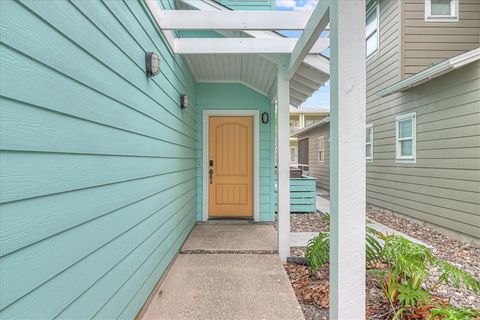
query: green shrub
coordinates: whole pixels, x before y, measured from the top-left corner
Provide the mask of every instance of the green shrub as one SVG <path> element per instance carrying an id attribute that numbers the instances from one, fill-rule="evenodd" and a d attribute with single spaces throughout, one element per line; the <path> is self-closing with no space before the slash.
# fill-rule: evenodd
<path id="1" fill-rule="evenodd" d="M 431 309 L 431 315 L 430 319 L 433 320 L 439 318 L 443 320 L 468 320 L 473 319 L 480 316 L 480 312 L 465 308 L 455 308 L 448 306 L 440 307 Z"/>
<path id="2" fill-rule="evenodd" d="M 442 283 L 460 288 L 462 286 L 476 293 L 480 292 L 480 282 L 474 277 L 453 264 L 437 259 L 433 254 L 430 249 L 423 245 L 415 243 L 399 235 L 385 235 L 367 226 L 366 231 L 366 251 L 367 265 L 374 266 L 380 261 L 387 264 L 387 270 L 369 270 L 375 274 L 383 277 L 383 291 L 391 307 L 388 319 L 418 319 L 430 314 L 429 320 L 457 320 L 472 319 L 480 316 L 480 312 L 464 308 L 455 308 L 448 306 L 441 306 L 431 298 L 430 292 L 437 288 Z M 310 269 L 313 272 L 329 262 L 330 232 L 321 232 L 319 235 L 310 240 L 307 246 L 306 255 Z M 430 280 L 430 270 L 434 268 L 440 271 L 440 276 L 431 287 L 426 287 L 426 280 Z M 380 244 L 379 239 L 384 240 L 384 246 Z M 325 219 L 329 219 L 328 215 Z"/>

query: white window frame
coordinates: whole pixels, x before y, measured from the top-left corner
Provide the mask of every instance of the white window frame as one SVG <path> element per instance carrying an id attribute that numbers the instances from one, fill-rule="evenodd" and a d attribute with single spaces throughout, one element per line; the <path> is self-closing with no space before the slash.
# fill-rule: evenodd
<path id="1" fill-rule="evenodd" d="M 380 36 L 379 38 L 380 32 L 380 11 L 379 4 L 377 1 L 367 12 L 365 18 L 365 25 L 369 15 L 374 11 L 376 11 L 377 17 L 377 25 L 375 31 L 371 31 L 373 32 L 368 35 L 365 35 L 365 51 L 366 49 L 366 43 L 367 41 L 373 34 L 376 30 L 377 44 L 377 49 L 365 57 L 367 61 L 378 53 L 380 49 Z"/>
<path id="2" fill-rule="evenodd" d="M 425 21 L 440 22 L 458 22 L 459 20 L 459 0 L 450 0 L 451 6 L 451 15 L 448 16 L 444 15 L 432 15 L 431 12 L 431 0 L 425 0 Z"/>
<path id="3" fill-rule="evenodd" d="M 297 163 L 297 148 L 295 146 L 291 146 L 290 149 L 290 157 L 291 163 Z M 293 152 L 293 159 L 292 156 L 292 150 Z"/>
<path id="4" fill-rule="evenodd" d="M 398 116 L 395 123 L 396 127 L 396 163 L 416 163 L 416 112 L 410 113 Z M 399 122 L 410 119 L 412 120 L 412 136 L 407 138 L 399 138 Z M 412 156 L 401 156 L 401 141 L 409 140 L 412 140 Z"/>
<path id="5" fill-rule="evenodd" d="M 369 143 L 366 138 L 366 146 L 367 149 L 370 148 L 370 157 L 366 156 L 366 161 L 369 162 L 373 162 L 373 124 L 371 123 L 366 125 L 366 130 L 369 129 L 370 129 L 370 141 Z"/>
<path id="6" fill-rule="evenodd" d="M 325 162 L 325 138 L 324 136 L 321 136 L 317 137 L 317 163 L 320 164 L 324 164 Z M 323 147 L 324 148 L 320 149 L 320 141 L 324 141 L 322 143 Z M 320 157 L 320 152 L 322 152 L 323 157 Z"/>

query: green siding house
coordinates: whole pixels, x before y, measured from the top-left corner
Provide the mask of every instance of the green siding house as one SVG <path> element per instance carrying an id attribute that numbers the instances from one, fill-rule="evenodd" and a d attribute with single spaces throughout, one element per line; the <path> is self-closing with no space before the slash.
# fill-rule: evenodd
<path id="1" fill-rule="evenodd" d="M 160 30 L 145 1 L 0 1 L 0 244 L 0 319 L 96 318 L 105 319 L 131 319 L 135 317 L 195 224 L 208 218 L 204 211 L 204 142 L 203 111 L 254 111 L 257 136 L 253 220 L 273 223 L 275 212 L 274 172 L 275 79 L 276 64 L 260 56 L 239 56 L 245 69 L 237 74 L 220 55 L 215 58 L 220 62 L 209 67 L 218 80 L 205 79 L 202 69 L 210 55 L 181 56 L 173 52 L 164 33 Z M 298 72 L 309 80 L 310 88 L 301 95 L 292 96 L 292 104 L 299 105 L 329 78 L 315 67 L 329 62 L 319 55 L 300 65 Z M 223 0 L 223 5 L 236 9 L 273 9 L 273 1 L 241 1 Z M 155 52 L 160 60 L 160 74 L 147 78 L 145 71 L 145 52 Z M 157 1 L 161 9 L 175 9 L 175 1 Z M 182 94 L 188 95 L 189 105 L 185 110 L 179 106 Z M 258 119 L 263 112 L 270 116 L 270 121 L 263 123 Z M 216 9 L 228 10 L 218 3 L 212 3 Z M 196 0 L 193 4 L 210 5 Z"/>
<path id="2" fill-rule="evenodd" d="M 439 229 L 454 236 L 480 241 L 480 82 L 479 76 L 480 58 L 480 2 L 473 0 L 446 1 L 451 4 L 442 17 L 431 16 L 432 6 L 439 6 L 443 4 L 427 1 L 405 0 L 370 1 L 367 15 L 373 37 L 378 37 L 378 43 L 373 41 L 367 64 L 367 201 L 372 206 L 380 207 Z"/>

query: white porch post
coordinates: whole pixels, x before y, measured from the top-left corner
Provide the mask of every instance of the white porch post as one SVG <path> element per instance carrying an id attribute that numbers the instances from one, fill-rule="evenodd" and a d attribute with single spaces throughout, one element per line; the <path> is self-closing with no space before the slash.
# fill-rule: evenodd
<path id="1" fill-rule="evenodd" d="M 354 1 L 340 0 L 331 2 L 330 12 L 331 46 L 331 81 L 331 174 L 331 219 L 330 226 L 331 232 L 330 263 L 330 319 L 365 319 L 365 204 L 366 200 L 365 145 L 366 70 L 365 53 L 365 1 Z"/>
<path id="2" fill-rule="evenodd" d="M 290 179 L 289 166 L 290 162 L 289 147 L 289 81 L 287 71 L 284 66 L 279 64 L 277 74 L 277 129 L 278 139 L 277 143 L 278 167 L 278 230 L 278 249 L 280 258 L 285 261 L 290 254 Z"/>

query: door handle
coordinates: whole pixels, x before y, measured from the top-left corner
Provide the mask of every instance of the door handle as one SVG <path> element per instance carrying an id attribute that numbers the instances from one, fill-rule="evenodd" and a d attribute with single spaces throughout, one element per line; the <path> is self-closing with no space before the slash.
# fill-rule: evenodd
<path id="1" fill-rule="evenodd" d="M 212 170 L 214 169 L 210 169 L 209 172 L 209 180 L 211 185 L 213 182 L 212 180 L 214 171 Z"/>

